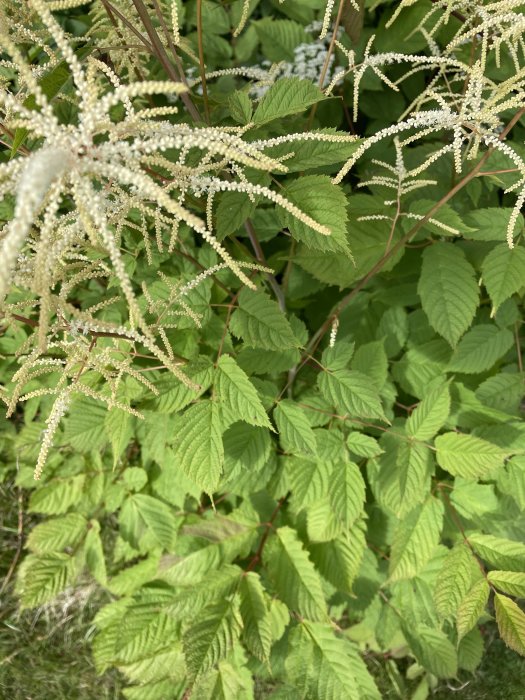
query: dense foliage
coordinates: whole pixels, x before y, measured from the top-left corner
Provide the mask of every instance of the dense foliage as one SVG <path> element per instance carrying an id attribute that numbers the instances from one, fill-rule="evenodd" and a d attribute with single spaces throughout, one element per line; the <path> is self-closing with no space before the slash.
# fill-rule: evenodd
<path id="1" fill-rule="evenodd" d="M 524 221 L 520 210 L 525 200 L 525 15 L 520 1 L 389 0 L 133 0 L 5 0 L 0 10 L 0 107 L 1 111 L 0 202 L 1 397 L 8 411 L 2 422 L 0 479 L 20 486 L 20 503 L 38 522 L 25 535 L 26 554 L 12 553 L 21 608 L 43 607 L 93 581 L 109 600 L 94 616 L 93 658 L 98 672 L 117 668 L 126 678 L 125 696 L 136 700 L 286 698 L 370 700 L 381 697 L 369 669 L 379 660 L 402 689 L 404 676 L 423 700 L 442 679 L 467 680 L 484 656 L 483 626 L 494 616 L 503 641 L 520 655 L 525 648 L 525 426 L 522 419 L 523 375 L 521 335 L 525 286 Z"/>

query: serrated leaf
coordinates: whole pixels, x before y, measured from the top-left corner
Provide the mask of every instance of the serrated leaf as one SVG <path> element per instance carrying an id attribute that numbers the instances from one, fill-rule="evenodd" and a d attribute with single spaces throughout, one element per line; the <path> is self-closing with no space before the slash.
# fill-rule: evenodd
<path id="1" fill-rule="evenodd" d="M 289 322 L 279 308 L 278 304 L 263 292 L 254 292 L 245 288 L 238 297 L 239 308 L 232 315 L 230 323 L 230 330 L 236 336 L 243 339 L 246 345 L 250 347 L 261 348 L 269 350 L 282 350 L 290 348 L 299 347 L 300 343 L 295 336 Z"/>
<path id="2" fill-rule="evenodd" d="M 85 481 L 85 474 L 78 474 L 78 475 L 63 479 L 55 479 L 35 491 L 31 496 L 29 507 L 29 512 L 43 513 L 48 515 L 65 513 L 72 506 L 79 502 L 82 497 L 82 492 Z"/>
<path id="3" fill-rule="evenodd" d="M 295 239 L 314 249 L 327 252 L 339 252 L 350 256 L 350 251 L 347 239 L 347 202 L 343 190 L 338 186 L 333 184 L 328 176 L 320 175 L 301 176 L 285 186 L 283 194 L 292 204 L 330 231 L 329 237 L 319 233 L 298 219 L 291 213 L 283 208 L 278 209 L 283 226 L 288 228 Z"/>
<path id="4" fill-rule="evenodd" d="M 511 331 L 507 329 L 499 329 L 496 325 L 480 324 L 471 329 L 461 340 L 450 360 L 447 371 L 452 372 L 460 372 L 468 374 L 475 374 L 487 371 L 493 367 L 495 363 L 503 357 L 514 344 L 514 337 Z"/>
<path id="5" fill-rule="evenodd" d="M 431 496 L 425 503 L 415 508 L 396 526 L 393 537 L 389 569 L 389 575 L 390 581 L 396 581 L 416 576 L 432 556 L 434 550 L 438 543 L 442 526 L 443 514 L 443 505 Z"/>
<path id="6" fill-rule="evenodd" d="M 463 637 L 458 646 L 458 662 L 459 668 L 472 672 L 474 672 L 481 662 L 483 657 L 484 645 L 483 638 L 478 627 L 476 627 Z"/>
<path id="7" fill-rule="evenodd" d="M 224 453 L 221 433 L 222 429 L 219 404 L 208 400 L 204 400 L 188 408 L 180 418 L 179 427 L 179 433 L 176 437 L 175 450 L 175 455 L 177 462 L 189 479 L 193 482 L 202 490 L 210 494 L 217 488 L 223 467 Z"/>
<path id="8" fill-rule="evenodd" d="M 332 541 L 319 544 L 310 544 L 309 549 L 312 559 L 322 576 L 340 591 L 351 594 L 353 582 L 358 575 L 366 545 L 364 524 L 358 522 L 348 532 L 344 532 Z"/>
<path id="9" fill-rule="evenodd" d="M 281 445 L 285 452 L 296 453 L 310 455 L 316 455 L 317 449 L 315 435 L 301 407 L 291 400 L 284 399 L 278 402 L 273 414 L 279 432 Z"/>
<path id="10" fill-rule="evenodd" d="M 313 646 L 313 654 L 308 676 L 309 696 L 321 700 L 339 700 L 343 698 L 350 700 L 360 700 L 361 696 L 357 682 L 351 666 L 348 662 L 348 658 L 352 651 L 347 640 L 336 637 L 331 627 L 303 620 L 302 625 L 309 636 Z"/>
<path id="11" fill-rule="evenodd" d="M 520 598 L 525 598 L 525 573 L 521 572 L 494 570 L 496 571 L 489 571 L 487 575 L 488 581 L 503 592 Z"/>
<path id="12" fill-rule="evenodd" d="M 328 498 L 323 499 L 315 502 L 306 508 L 306 514 L 307 534 L 309 542 L 325 542 L 333 540 L 341 533 L 343 526 L 341 520 L 336 517 Z"/>
<path id="13" fill-rule="evenodd" d="M 373 384 L 378 391 L 382 390 L 387 380 L 389 363 L 385 348 L 385 341 L 382 339 L 360 345 L 356 351 L 351 363 L 351 369 L 356 370 L 367 376 L 371 379 Z"/>
<path id="14" fill-rule="evenodd" d="M 18 573 L 18 578 L 15 590 L 20 597 L 22 608 L 32 608 L 50 601 L 60 592 L 73 583 L 79 571 L 79 560 L 71 555 L 62 553 L 49 553 L 41 556 L 29 555 L 24 559 Z"/>
<path id="15" fill-rule="evenodd" d="M 332 371 L 343 369 L 347 369 L 355 350 L 355 343 L 350 343 L 342 341 L 336 343 L 333 347 L 326 347 L 322 354 L 321 363 L 325 369 Z"/>
<path id="16" fill-rule="evenodd" d="M 176 533 L 176 520 L 169 506 L 158 499 L 145 494 L 132 494 L 127 498 L 122 507 L 119 520 L 122 536 L 136 548 L 145 530 L 150 532 L 157 544 L 168 550 L 172 549 Z"/>
<path id="17" fill-rule="evenodd" d="M 458 608 L 476 580 L 480 578 L 481 574 L 475 558 L 467 545 L 462 543 L 454 547 L 446 556 L 437 577 L 434 593 L 434 600 L 437 612 L 443 618 L 451 618 L 456 616 Z"/>
<path id="18" fill-rule="evenodd" d="M 436 454 L 439 465 L 453 475 L 472 479 L 484 477 L 493 470 L 502 467 L 505 458 L 509 456 L 509 451 L 473 435 L 450 432 L 439 436 L 435 439 Z"/>
<path id="19" fill-rule="evenodd" d="M 369 378 L 357 371 L 344 369 L 331 372 L 321 372 L 318 376 L 317 383 L 322 394 L 342 415 L 346 415 L 365 418 L 377 418 L 386 420 L 378 393 L 372 385 Z"/>
<path id="20" fill-rule="evenodd" d="M 89 530 L 87 534 L 84 546 L 84 550 L 87 567 L 97 582 L 104 586 L 107 584 L 107 574 L 103 548 L 101 538 L 99 533 L 100 527 L 98 521 L 91 521 Z"/>
<path id="21" fill-rule="evenodd" d="M 105 421 L 105 428 L 113 450 L 114 464 L 117 464 L 119 458 L 126 448 L 133 435 L 133 429 L 132 416 L 121 409 L 113 408 L 106 414 Z"/>
<path id="22" fill-rule="evenodd" d="M 309 131 L 310 134 L 341 136 L 342 141 L 334 141 L 318 140 L 314 137 L 289 143 L 278 144 L 265 149 L 265 153 L 272 158 L 277 159 L 286 155 L 284 163 L 289 173 L 304 171 L 308 169 L 332 165 L 349 159 L 362 143 L 361 139 L 350 140 L 347 133 L 330 128 Z"/>
<path id="23" fill-rule="evenodd" d="M 434 437 L 447 420 L 450 412 L 450 396 L 448 383 L 439 383 L 426 394 L 424 398 L 407 419 L 406 428 L 407 435 L 411 436 L 419 440 L 425 441 Z"/>
<path id="24" fill-rule="evenodd" d="M 26 543 L 27 548 L 31 551 L 41 554 L 51 552 L 59 552 L 67 547 L 74 547 L 80 540 L 87 531 L 87 521 L 83 516 L 77 513 L 70 513 L 65 516 L 48 520 L 33 527 L 29 534 Z"/>
<path id="25" fill-rule="evenodd" d="M 105 422 L 107 411 L 106 407 L 101 403 L 91 399 L 84 398 L 73 402 L 66 419 L 64 419 L 64 443 L 71 445 L 74 449 L 80 452 L 87 452 L 100 447 L 107 441 L 107 436 L 105 428 Z"/>
<path id="26" fill-rule="evenodd" d="M 218 363 L 218 369 L 215 379 L 215 387 L 217 396 L 235 420 L 242 420 L 253 425 L 271 428 L 270 422 L 257 391 L 243 370 L 239 367 L 234 359 L 227 355 L 222 355 Z"/>
<path id="27" fill-rule="evenodd" d="M 239 637 L 242 629 L 242 621 L 236 605 L 229 601 L 224 601 L 203 609 L 192 625 L 187 628 L 183 636 L 183 647 L 189 676 L 192 681 L 208 672 L 222 659 L 226 657 Z"/>
<path id="28" fill-rule="evenodd" d="M 273 20 L 270 16 L 263 19 L 252 23 L 261 41 L 263 46 L 264 55 L 271 61 L 294 60 L 294 48 L 300 44 L 308 41 L 308 37 L 302 25 L 291 20 L 285 19 Z"/>
<path id="29" fill-rule="evenodd" d="M 451 243 L 443 242 L 427 247 L 423 254 L 423 263 L 418 288 L 423 308 L 433 328 L 454 347 L 459 339 L 471 324 L 478 305 L 479 291 L 474 271 L 461 248 Z"/>
<path id="30" fill-rule="evenodd" d="M 512 208 L 496 207 L 483 208 L 467 212 L 464 218 L 471 230 L 463 234 L 465 238 L 483 241 L 493 241 L 504 242 L 506 233 L 511 216 L 513 212 Z M 523 230 L 523 217 L 519 213 L 517 223 L 517 231 Z"/>
<path id="31" fill-rule="evenodd" d="M 260 101 L 253 116 L 253 121 L 258 127 L 271 121 L 302 112 L 314 104 L 325 99 L 324 93 L 313 83 L 309 80 L 292 77 L 279 79 L 271 86 Z"/>
<path id="32" fill-rule="evenodd" d="M 517 604 L 509 598 L 500 594 L 496 593 L 494 600 L 496 615 L 496 619 L 501 637 L 506 644 L 520 654 L 525 656 L 525 614 Z"/>
<path id="33" fill-rule="evenodd" d="M 475 583 L 462 599 L 457 611 L 457 617 L 456 624 L 459 642 L 476 624 L 486 607 L 490 591 L 490 588 L 486 580 L 483 578 Z"/>
<path id="34" fill-rule="evenodd" d="M 230 427 L 224 434 L 223 441 L 225 457 L 224 461 L 226 476 L 240 469 L 259 471 L 269 459 L 272 444 L 268 429 L 260 427 L 251 426 L 238 422 Z"/>
<path id="35" fill-rule="evenodd" d="M 516 541 L 494 536 L 477 533 L 473 533 L 469 535 L 469 541 L 478 556 L 482 558 L 492 566 L 498 569 L 506 569 L 512 571 L 523 571 L 525 568 L 525 544 Z"/>
<path id="36" fill-rule="evenodd" d="M 365 495 L 365 483 L 359 467 L 355 464 L 350 462 L 335 465 L 330 481 L 328 495 L 333 514 L 343 525 L 345 529 L 349 529 L 360 515 L 364 507 Z"/>
<path id="37" fill-rule="evenodd" d="M 294 530 L 286 526 L 277 529 L 274 536 L 269 539 L 264 551 L 264 562 L 270 577 L 281 599 L 287 604 L 290 609 L 298 612 L 310 620 L 321 621 L 327 618 L 326 605 L 319 577 L 314 567 Z"/>
<path id="38" fill-rule="evenodd" d="M 179 379 L 170 375 L 163 376 L 154 384 L 160 395 L 149 398 L 143 406 L 158 413 L 174 413 L 184 408 L 199 397 L 210 387 L 213 377 L 213 365 L 207 357 L 201 357 L 188 365 L 184 369 L 186 376 L 194 382 L 200 389 L 195 390 L 182 383 Z"/>
<path id="39" fill-rule="evenodd" d="M 239 590 L 241 598 L 240 610 L 244 625 L 243 638 L 248 649 L 255 657 L 264 662 L 268 661 L 272 640 L 272 626 L 262 585 L 258 574 L 249 571 L 242 579 Z"/>
<path id="40" fill-rule="evenodd" d="M 378 456 L 383 452 L 376 439 L 362 433 L 356 432 L 349 433 L 347 440 L 347 445 L 350 451 L 356 455 L 362 457 L 368 457 L 370 458 Z"/>
<path id="41" fill-rule="evenodd" d="M 383 436 L 380 442 L 385 452 L 378 458 L 369 463 L 369 474 L 373 481 L 372 486 L 377 499 L 385 507 L 401 518 L 408 514 L 415 505 L 424 501 L 429 493 L 431 476 L 433 472 L 434 464 L 431 451 L 426 445 L 409 440 L 401 433 L 398 437 L 394 431 Z M 378 473 L 375 473 L 376 464 L 379 469 Z"/>
<path id="42" fill-rule="evenodd" d="M 523 379 L 523 374 L 502 372 L 487 379 L 478 386 L 475 393 L 477 398 L 489 407 L 512 414 L 516 414 L 519 410 L 520 401 L 524 393 L 525 385 Z"/>
<path id="43" fill-rule="evenodd" d="M 525 248 L 518 246 L 511 250 L 505 242 L 494 248 L 484 259 L 481 269 L 483 282 L 488 292 L 495 311 L 507 299 L 522 288 L 525 284 Z"/>
<path id="44" fill-rule="evenodd" d="M 418 661 L 425 669 L 439 678 L 446 678 L 455 677 L 457 674 L 458 663 L 456 650 L 451 642 L 441 630 L 431 628 L 425 625 L 419 625 L 412 629 L 405 628 L 405 636 L 407 637 L 410 647 Z"/>

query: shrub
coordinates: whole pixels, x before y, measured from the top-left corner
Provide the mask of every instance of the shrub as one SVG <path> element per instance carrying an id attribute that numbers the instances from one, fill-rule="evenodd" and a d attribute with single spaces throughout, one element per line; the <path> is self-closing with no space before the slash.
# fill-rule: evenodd
<path id="1" fill-rule="evenodd" d="M 98 671 L 117 667 L 127 679 L 128 698 L 380 698 L 365 660 L 393 657 L 424 699 L 441 679 L 468 678 L 483 658 L 482 626 L 494 613 L 503 641 L 525 655 L 525 616 L 518 599 L 525 597 L 525 444 L 521 331 L 525 268 L 522 207 L 525 200 L 523 14 L 520 2 L 297 0 L 29 1 L 4 3 L 0 16 L 0 99 L 3 134 L 0 177 L 3 398 L 8 410 L 2 440 L 4 480 L 15 475 L 39 521 L 29 532 L 15 585 L 23 609 L 44 605 L 87 575 L 112 596 L 94 617 L 93 657 Z"/>

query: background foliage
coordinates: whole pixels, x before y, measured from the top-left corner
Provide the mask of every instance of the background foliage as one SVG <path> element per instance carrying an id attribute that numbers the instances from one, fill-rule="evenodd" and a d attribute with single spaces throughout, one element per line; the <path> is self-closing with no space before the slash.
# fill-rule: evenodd
<path id="1" fill-rule="evenodd" d="M 8 419 L 2 419 L 0 476 L 8 504 L 2 528 L 11 535 L 3 589 L 15 589 L 23 617 L 6 607 L 8 665 L 27 625 L 60 612 L 61 626 L 71 618 L 90 642 L 94 668 L 109 680 L 96 697 L 117 697 L 121 690 L 127 698 L 423 698 L 471 680 L 497 627 L 516 669 L 525 650 L 525 443 L 521 328 L 525 269 L 523 239 L 523 8 L 518 2 L 324 2 L 317 0 L 202 2 L 8 2 L 0 15 L 2 134 L 1 190 L 3 315 L 0 349 Z M 90 674 L 76 689 L 89 697 L 95 683 Z"/>

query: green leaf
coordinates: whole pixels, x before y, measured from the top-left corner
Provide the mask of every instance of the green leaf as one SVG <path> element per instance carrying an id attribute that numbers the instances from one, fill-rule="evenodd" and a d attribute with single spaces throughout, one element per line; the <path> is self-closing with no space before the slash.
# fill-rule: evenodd
<path id="1" fill-rule="evenodd" d="M 222 402 L 231 416 L 233 421 L 242 420 L 252 425 L 271 428 L 270 422 L 255 388 L 243 370 L 239 367 L 234 359 L 227 355 L 222 355 L 218 363 L 218 369 L 214 384 L 218 399 Z"/>
<path id="2" fill-rule="evenodd" d="M 480 324 L 471 329 L 462 339 L 451 358 L 447 371 L 474 374 L 484 372 L 492 368 L 496 362 L 505 356 L 514 343 L 514 337 L 511 331 L 507 329 L 499 329 L 496 325 Z"/>
<path id="3" fill-rule="evenodd" d="M 479 630 L 476 626 L 473 630 L 463 637 L 458 646 L 458 663 L 460 668 L 471 672 L 475 671 L 482 661 L 484 648 L 483 638 Z"/>
<path id="4" fill-rule="evenodd" d="M 389 569 L 390 582 L 415 577 L 421 570 L 431 557 L 438 542 L 442 526 L 443 514 L 443 504 L 430 496 L 425 503 L 415 508 L 396 526 L 393 536 Z"/>
<path id="5" fill-rule="evenodd" d="M 58 552 L 68 547 L 73 547 L 80 541 L 82 537 L 87 531 L 87 521 L 83 516 L 77 513 L 70 513 L 65 516 L 48 520 L 33 527 L 28 536 L 26 543 L 27 548 L 31 551 L 40 554 L 51 552 Z"/>
<path id="6" fill-rule="evenodd" d="M 431 628 L 425 625 L 419 625 L 413 629 L 405 628 L 404 633 L 415 656 L 418 661 L 425 669 L 439 678 L 448 678 L 457 676 L 458 664 L 456 650 L 451 642 L 441 630 Z"/>
<path id="7" fill-rule="evenodd" d="M 525 656 L 525 614 L 517 604 L 508 597 L 496 593 L 494 600 L 496 619 L 501 637 L 506 644 L 521 655 Z"/>
<path id="8" fill-rule="evenodd" d="M 347 239 L 347 203 L 345 195 L 341 187 L 333 184 L 328 176 L 320 175 L 312 175 L 300 177 L 288 183 L 282 194 L 299 209 L 320 224 L 326 227 L 331 233 L 327 236 L 319 233 L 298 219 L 292 213 L 281 207 L 279 212 L 283 227 L 288 227 L 293 238 L 304 243 L 309 247 L 322 251 L 340 252 L 350 257 L 350 251 Z"/>
<path id="9" fill-rule="evenodd" d="M 525 568 L 525 544 L 516 541 L 494 536 L 474 532 L 469 535 L 469 541 L 478 556 L 482 558 L 492 566 L 498 569 L 506 569 L 512 571 L 523 571 Z"/>
<path id="10" fill-rule="evenodd" d="M 319 577 L 312 563 L 297 536 L 296 532 L 289 527 L 281 527 L 276 530 L 275 535 L 269 539 L 264 551 L 264 562 L 270 577 L 281 599 L 292 609 L 310 620 L 321 621 L 327 618 L 326 605 Z"/>
<path id="11" fill-rule="evenodd" d="M 82 492 L 85 480 L 85 474 L 80 474 L 75 476 L 64 479 L 55 479 L 41 487 L 32 494 L 29 505 L 29 511 L 32 512 L 48 514 L 58 514 L 65 513 L 72 506 L 78 503 L 82 497 Z"/>
<path id="12" fill-rule="evenodd" d="M 191 626 L 186 629 L 183 636 L 183 647 L 189 676 L 192 681 L 205 674 L 209 671 L 222 659 L 226 657 L 239 637 L 242 627 L 242 621 L 236 605 L 229 601 L 224 601 L 203 609 Z"/>
<path id="13" fill-rule="evenodd" d="M 329 499 L 332 511 L 336 518 L 340 520 L 346 530 L 350 528 L 361 514 L 364 506 L 365 496 L 365 483 L 360 470 L 356 464 L 350 462 L 336 465 L 329 485 Z"/>
<path id="14" fill-rule="evenodd" d="M 386 354 L 384 339 L 381 339 L 360 345 L 353 358 L 351 364 L 351 369 L 356 370 L 369 377 L 378 391 L 382 390 L 388 377 L 388 358 Z"/>
<path id="15" fill-rule="evenodd" d="M 274 412 L 274 418 L 279 432 L 281 445 L 285 452 L 296 453 L 310 455 L 316 455 L 317 449 L 315 435 L 307 420 L 303 411 L 297 404 L 290 400 L 285 399 L 278 402 Z"/>
<path id="16" fill-rule="evenodd" d="M 218 240 L 222 241 L 229 235 L 238 231 L 243 225 L 253 214 L 257 205 L 257 200 L 254 198 L 250 199 L 246 193 L 235 191 L 227 191 L 221 194 L 215 215 L 217 236 Z"/>
<path id="17" fill-rule="evenodd" d="M 101 403 L 91 399 L 83 398 L 73 402 L 69 413 L 64 421 L 64 434 L 63 439 L 64 443 L 69 445 L 79 452 L 87 452 L 99 448 L 106 443 L 107 439 L 106 426 L 105 421 L 107 413 L 106 407 Z"/>
<path id="18" fill-rule="evenodd" d="M 145 530 L 149 531 L 157 544 L 168 550 L 172 549 L 176 533 L 176 522 L 170 507 L 158 499 L 145 494 L 132 494 L 126 500 L 121 510 L 119 522 L 122 536 L 136 548 Z"/>
<path id="19" fill-rule="evenodd" d="M 360 700 L 361 696 L 352 667 L 348 662 L 348 656 L 354 652 L 346 640 L 336 637 L 332 628 L 315 622 L 303 621 L 302 625 L 312 641 L 313 649 L 312 661 L 309 670 L 308 684 L 310 691 L 309 697 L 321 700 L 339 700 L 343 698 L 350 700 Z"/>
<path id="20" fill-rule="evenodd" d="M 262 468 L 269 458 L 271 450 L 272 443 L 267 429 L 247 425 L 239 422 L 233 425 L 224 433 L 223 440 L 225 456 L 225 475 L 229 477 L 231 473 L 240 469 L 258 471 Z"/>
<path id="21" fill-rule="evenodd" d="M 448 341 L 450 345 L 455 346 L 459 339 L 471 324 L 478 305 L 479 292 L 474 270 L 461 249 L 452 243 L 442 242 L 425 248 L 423 255 L 423 263 L 418 288 L 423 308 L 433 328 Z"/>
<path id="22" fill-rule="evenodd" d="M 437 452 L 437 460 L 440 466 L 453 475 L 471 479 L 482 478 L 494 470 L 502 467 L 505 458 L 509 456 L 509 451 L 473 435 L 450 432 L 436 437 L 435 444 Z"/>
<path id="23" fill-rule="evenodd" d="M 476 397 L 486 405 L 495 409 L 512 414 L 517 414 L 523 393 L 524 386 L 522 374 L 508 373 L 504 372 L 490 377 L 480 384 L 476 390 Z"/>
<path id="24" fill-rule="evenodd" d="M 437 577 L 434 593 L 434 600 L 437 611 L 440 617 L 449 619 L 455 617 L 459 606 L 472 587 L 473 583 L 479 579 L 481 574 L 478 564 L 469 547 L 462 543 L 450 550 L 444 560 Z"/>
<path id="25" fill-rule="evenodd" d="M 343 341 L 339 341 L 332 347 L 328 346 L 322 353 L 321 363 L 325 369 L 332 371 L 343 369 L 347 369 L 354 353 L 355 345 L 356 344 Z"/>
<path id="26" fill-rule="evenodd" d="M 312 560 L 323 577 L 339 590 L 352 595 L 352 586 L 358 574 L 366 547 L 365 530 L 362 522 L 358 522 L 347 532 L 342 533 L 332 541 L 319 544 L 310 544 L 309 549 Z"/>
<path id="27" fill-rule="evenodd" d="M 79 572 L 79 560 L 70 555 L 62 553 L 50 553 L 42 556 L 28 555 L 19 569 L 17 582 L 15 590 L 20 597 L 22 608 L 32 608 L 46 603 L 51 600 L 60 592 L 73 583 Z"/>
<path id="28" fill-rule="evenodd" d="M 426 441 L 434 437 L 447 420 L 450 412 L 450 396 L 448 383 L 440 382 L 426 394 L 423 400 L 410 415 L 406 424 L 406 429 L 407 435 L 411 436 L 418 440 Z"/>
<path id="29" fill-rule="evenodd" d="M 304 171 L 308 169 L 324 167 L 345 161 L 358 149 L 363 140 L 356 138 L 350 142 L 347 132 L 342 132 L 332 128 L 326 128 L 308 132 L 314 136 L 309 138 L 275 145 L 265 149 L 265 153 L 272 158 L 276 159 L 286 156 L 284 163 L 289 173 Z M 323 135 L 341 136 L 341 141 L 331 141 L 321 140 Z M 320 138 L 316 139 L 314 134 L 319 134 Z"/>
<path id="30" fill-rule="evenodd" d="M 290 20 L 273 20 L 270 16 L 263 19 L 252 23 L 262 43 L 264 55 L 271 61 L 278 62 L 284 60 L 292 61 L 294 58 L 294 48 L 298 45 L 308 41 L 308 37 L 302 25 Z"/>
<path id="31" fill-rule="evenodd" d="M 113 449 L 114 465 L 116 465 L 120 456 L 122 455 L 133 435 L 133 426 L 132 417 L 129 413 L 117 408 L 113 408 L 106 414 L 105 421 L 105 428 Z"/>
<path id="32" fill-rule="evenodd" d="M 486 580 L 483 578 L 476 583 L 472 587 L 463 598 L 458 608 L 456 624 L 459 642 L 476 624 L 483 613 L 487 604 L 490 592 L 490 588 Z"/>
<path id="33" fill-rule="evenodd" d="M 511 215 L 513 211 L 512 208 L 493 207 L 491 208 L 483 208 L 467 212 L 464 218 L 465 222 L 472 229 L 463 235 L 467 238 L 483 241 L 494 241 L 501 242 L 505 241 L 506 233 Z M 523 229 L 523 216 L 518 214 L 517 229 L 519 231 Z"/>
<path id="34" fill-rule="evenodd" d="M 343 528 L 343 524 L 341 520 L 336 517 L 328 498 L 324 498 L 315 502 L 306 508 L 306 514 L 307 525 L 306 529 L 309 542 L 325 542 L 330 541 L 337 537 L 341 532 Z"/>
<path id="35" fill-rule="evenodd" d="M 272 626 L 262 585 L 258 574 L 249 571 L 242 579 L 239 590 L 241 601 L 240 610 L 244 625 L 243 632 L 243 639 L 247 647 L 253 655 L 261 661 L 268 661 L 272 642 Z"/>
<path id="36" fill-rule="evenodd" d="M 370 476 L 373 481 L 372 485 L 377 499 L 384 507 L 392 511 L 398 517 L 405 517 L 415 505 L 424 501 L 430 491 L 430 479 L 434 468 L 434 464 L 431 453 L 426 445 L 408 439 L 402 434 L 398 435 L 394 431 L 389 434 L 384 434 L 381 442 L 384 452 L 379 458 L 369 463 Z M 380 470 L 375 474 L 375 464 Z"/>
<path id="37" fill-rule="evenodd" d="M 503 592 L 520 598 L 525 598 L 525 573 L 521 572 L 494 570 L 496 571 L 489 571 L 487 575 L 488 581 Z"/>
<path id="38" fill-rule="evenodd" d="M 127 489 L 134 491 L 139 491 L 148 483 L 148 476 L 147 471 L 139 467 L 127 467 L 122 473 L 122 480 Z"/>
<path id="39" fill-rule="evenodd" d="M 170 375 L 162 376 L 155 384 L 160 396 L 153 396 L 144 403 L 144 407 L 157 413 L 170 414 L 181 410 L 201 396 L 211 385 L 213 377 L 213 365 L 207 357 L 201 357 L 185 367 L 184 372 L 200 389 L 195 390 L 185 385 L 178 379 Z"/>
<path id="40" fill-rule="evenodd" d="M 485 258 L 481 267 L 483 282 L 491 299 L 495 311 L 507 299 L 522 288 L 525 284 L 525 248 L 518 246 L 511 250 L 505 242 L 494 248 Z"/>
<path id="41" fill-rule="evenodd" d="M 268 90 L 260 101 L 253 117 L 254 123 L 259 126 L 274 120 L 302 112 L 312 105 L 327 98 L 317 85 L 308 80 L 299 79 L 300 78 L 282 78 L 276 81 Z"/>
<path id="42" fill-rule="evenodd" d="M 86 564 L 89 570 L 97 582 L 104 586 L 107 584 L 107 575 L 103 547 L 99 532 L 100 528 L 98 521 L 90 521 L 90 528 L 87 534 L 84 549 Z"/>
<path id="43" fill-rule="evenodd" d="M 347 439 L 347 445 L 350 451 L 360 457 L 375 457 L 380 455 L 383 451 L 376 439 L 362 433 L 356 432 L 351 432 Z"/>
<path id="44" fill-rule="evenodd" d="M 290 348 L 299 347 L 300 343 L 295 336 L 289 322 L 279 308 L 278 304 L 263 292 L 254 292 L 244 288 L 238 299 L 239 307 L 232 315 L 230 325 L 231 332 L 236 336 L 243 339 L 247 346 L 272 350 L 282 350 Z"/>
<path id="45" fill-rule="evenodd" d="M 351 417 L 376 418 L 386 420 L 378 393 L 371 384 L 370 379 L 366 376 L 357 371 L 344 369 L 332 372 L 322 371 L 318 376 L 317 382 L 322 395 L 343 415 L 347 414 Z"/>
<path id="46" fill-rule="evenodd" d="M 244 91 L 237 90 L 229 95 L 228 100 L 228 104 L 232 118 L 240 124 L 247 124 L 252 120 L 253 108 L 249 95 Z"/>
<path id="47" fill-rule="evenodd" d="M 177 462 L 187 476 L 192 481 L 202 490 L 210 494 L 217 488 L 223 467 L 224 453 L 221 434 L 222 429 L 219 404 L 208 400 L 204 400 L 188 408 L 181 417 L 179 423 L 179 432 L 176 437 L 175 450 L 175 455 Z"/>

